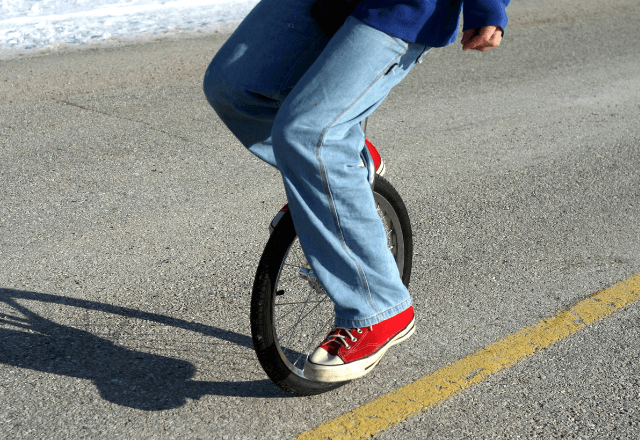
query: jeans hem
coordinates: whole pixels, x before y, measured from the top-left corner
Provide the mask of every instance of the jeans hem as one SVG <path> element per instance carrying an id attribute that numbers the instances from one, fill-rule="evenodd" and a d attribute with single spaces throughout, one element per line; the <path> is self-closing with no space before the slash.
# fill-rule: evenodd
<path id="1" fill-rule="evenodd" d="M 412 304 L 412 299 L 410 297 L 398 305 L 364 319 L 352 320 L 347 320 L 336 317 L 335 324 L 336 326 L 350 328 L 359 328 L 377 324 L 402 312 L 409 308 Z"/>

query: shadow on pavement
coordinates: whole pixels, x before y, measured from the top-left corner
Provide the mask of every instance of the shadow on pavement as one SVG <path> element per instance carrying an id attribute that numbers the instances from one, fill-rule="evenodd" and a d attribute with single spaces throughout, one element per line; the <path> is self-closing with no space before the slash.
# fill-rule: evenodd
<path id="1" fill-rule="evenodd" d="M 282 397 L 286 396 L 268 380 L 233 382 L 190 381 L 196 370 L 194 365 L 187 361 L 128 349 L 84 330 L 62 325 L 42 317 L 20 304 L 17 300 L 28 300 L 71 306 L 145 320 L 192 331 L 223 340 L 245 347 L 252 348 L 251 337 L 233 332 L 152 313 L 90 301 L 48 294 L 0 288 L 0 303 L 5 303 L 23 316 L 16 316 L 0 313 L 0 363 L 33 370 L 90 380 L 95 384 L 103 398 L 119 405 L 150 411 L 166 410 L 184 405 L 187 398 L 197 399 L 205 395 L 215 395 L 249 397 Z"/>

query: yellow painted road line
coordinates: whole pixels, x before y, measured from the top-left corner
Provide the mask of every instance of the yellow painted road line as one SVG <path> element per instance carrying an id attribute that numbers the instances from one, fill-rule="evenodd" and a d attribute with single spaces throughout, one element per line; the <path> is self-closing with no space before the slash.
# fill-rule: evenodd
<path id="1" fill-rule="evenodd" d="M 433 406 L 478 383 L 493 374 L 515 364 L 522 359 L 569 336 L 582 328 L 626 307 L 640 299 L 640 273 L 609 288 L 596 293 L 567 310 L 524 329 L 484 348 L 479 351 L 352 411 L 302 434 L 297 438 L 306 440 L 315 439 L 364 439 L 379 433 Z"/>

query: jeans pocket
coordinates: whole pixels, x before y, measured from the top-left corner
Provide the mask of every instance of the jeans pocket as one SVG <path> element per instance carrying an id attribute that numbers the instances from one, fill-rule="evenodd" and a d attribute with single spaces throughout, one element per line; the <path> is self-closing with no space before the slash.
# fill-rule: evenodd
<path id="1" fill-rule="evenodd" d="M 399 66 L 399 63 L 394 63 L 386 70 L 384 74 L 385 76 L 391 73 L 394 73 L 395 69 Z"/>

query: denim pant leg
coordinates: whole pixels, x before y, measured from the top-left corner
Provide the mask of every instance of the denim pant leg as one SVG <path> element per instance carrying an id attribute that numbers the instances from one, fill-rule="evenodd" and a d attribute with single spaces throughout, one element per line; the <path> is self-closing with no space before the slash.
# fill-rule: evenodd
<path id="1" fill-rule="evenodd" d="M 216 54 L 206 72 L 203 85 L 204 92 L 209 102 L 221 119 L 238 139 L 257 156 L 274 166 L 276 165 L 270 138 L 272 126 L 276 114 L 287 95 L 325 47 L 329 39 L 321 30 L 309 13 L 314 0 L 261 0 Z"/>
<path id="2" fill-rule="evenodd" d="M 316 276 L 335 304 L 337 326 L 355 327 L 372 325 L 403 311 L 411 305 L 411 298 L 401 279 L 394 259 L 388 247 L 385 231 L 377 212 L 365 169 L 361 167 L 359 154 L 363 144 L 363 135 L 358 124 L 379 105 L 391 90 L 409 71 L 425 50 L 425 46 L 409 43 L 376 30 L 350 17 L 287 97 L 277 115 L 272 132 L 272 137 L 276 163 L 283 177 L 291 212 L 302 247 Z"/>

